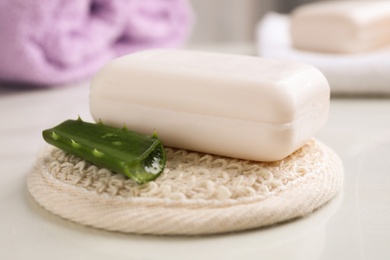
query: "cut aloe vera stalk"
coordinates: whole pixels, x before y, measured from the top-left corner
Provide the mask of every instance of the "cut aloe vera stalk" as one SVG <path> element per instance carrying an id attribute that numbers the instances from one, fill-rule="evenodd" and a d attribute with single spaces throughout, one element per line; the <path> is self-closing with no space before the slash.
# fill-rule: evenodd
<path id="1" fill-rule="evenodd" d="M 139 183 L 144 183 L 156 179 L 162 172 L 165 166 L 166 160 L 165 150 L 161 141 L 155 132 L 152 136 L 145 135 L 129 131 L 125 126 L 121 129 L 107 126 L 102 123 L 95 124 L 84 122 L 80 119 L 76 120 L 68 120 L 52 128 L 43 131 L 43 137 L 46 142 L 94 164 L 125 175 Z"/>

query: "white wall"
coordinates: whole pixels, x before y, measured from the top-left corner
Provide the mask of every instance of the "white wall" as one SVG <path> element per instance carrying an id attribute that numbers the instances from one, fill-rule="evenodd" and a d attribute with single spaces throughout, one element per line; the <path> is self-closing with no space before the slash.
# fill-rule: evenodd
<path id="1" fill-rule="evenodd" d="M 190 0 L 197 17 L 197 22 L 190 43 L 222 43 L 220 42 L 236 43 L 249 42 L 254 40 L 254 31 L 256 24 L 264 13 L 270 11 L 287 12 L 297 5 L 309 2 L 314 0 Z"/>

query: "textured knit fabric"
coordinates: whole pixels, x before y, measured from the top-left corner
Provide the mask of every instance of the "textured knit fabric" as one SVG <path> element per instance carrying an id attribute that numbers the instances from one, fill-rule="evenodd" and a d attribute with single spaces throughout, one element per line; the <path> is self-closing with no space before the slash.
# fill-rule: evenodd
<path id="1" fill-rule="evenodd" d="M 246 161 L 242 160 L 167 148 L 167 165 L 163 174 L 155 181 L 140 185 L 120 175 L 103 168 L 99 168 L 56 148 L 50 148 L 39 158 L 35 169 L 28 177 L 28 188 L 38 203 L 48 210 L 62 217 L 82 224 L 104 229 L 123 232 L 157 234 L 177 234 L 188 235 L 222 233 L 256 228 L 277 223 L 308 214 L 333 198 L 341 190 L 343 174 L 341 161 L 333 151 L 317 141 L 313 140 L 285 159 L 271 163 Z"/>
<path id="2" fill-rule="evenodd" d="M 183 43 L 189 35 L 192 23 L 192 14 L 190 6 L 186 0 L 38 0 L 2 0 L 0 4 L 0 81 L 22 82 L 31 84 L 42 85 L 62 84 L 86 78 L 92 75 L 104 64 L 115 57 L 139 50 L 158 47 L 177 47 Z"/>

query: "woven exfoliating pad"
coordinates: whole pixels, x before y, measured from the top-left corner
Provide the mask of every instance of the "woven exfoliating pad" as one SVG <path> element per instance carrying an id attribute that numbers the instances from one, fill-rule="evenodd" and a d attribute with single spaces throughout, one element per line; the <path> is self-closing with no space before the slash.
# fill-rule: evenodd
<path id="1" fill-rule="evenodd" d="M 341 190 L 343 177 L 342 163 L 336 154 L 328 147 L 316 140 L 311 140 L 299 150 L 282 160 L 269 163 L 247 161 L 175 149 L 167 148 L 167 165 L 163 174 L 153 182 L 139 185 L 121 175 L 98 167 L 53 147 L 49 146 L 37 160 L 36 166 L 28 177 L 28 189 L 37 202 L 49 211 L 62 217 L 82 224 L 108 230 L 132 233 L 153 234 L 179 234 L 186 235 L 222 233 L 256 228 L 281 222 L 309 214 L 333 198 Z"/>

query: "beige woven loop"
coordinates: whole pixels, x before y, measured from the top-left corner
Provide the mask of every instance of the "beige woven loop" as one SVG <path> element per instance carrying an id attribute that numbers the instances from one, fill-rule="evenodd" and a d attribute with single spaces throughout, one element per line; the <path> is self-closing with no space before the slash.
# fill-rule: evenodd
<path id="1" fill-rule="evenodd" d="M 58 149 L 49 147 L 37 160 L 36 166 L 29 176 L 28 185 L 30 192 L 37 202 L 49 211 L 62 217 L 82 224 L 104 229 L 123 232 L 150 234 L 178 234 L 187 235 L 221 233 L 256 228 L 277 223 L 308 214 L 334 197 L 341 190 L 343 177 L 342 163 L 336 154 L 325 145 L 315 140 L 311 140 L 303 147 L 285 159 L 269 163 L 248 161 L 167 148 L 167 165 L 163 174 L 155 181 L 143 185 L 139 185 L 121 175 L 93 165 Z"/>

